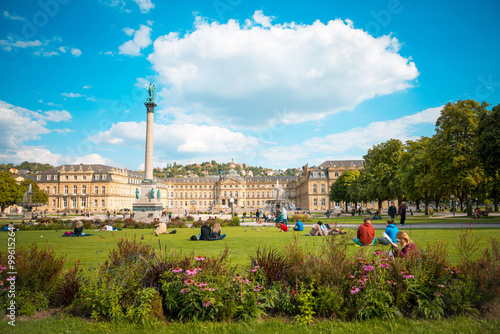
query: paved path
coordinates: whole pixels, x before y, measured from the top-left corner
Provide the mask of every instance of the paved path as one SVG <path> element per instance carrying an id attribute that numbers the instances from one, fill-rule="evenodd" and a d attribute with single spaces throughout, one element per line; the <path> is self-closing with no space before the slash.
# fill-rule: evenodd
<path id="1" fill-rule="evenodd" d="M 400 229 L 423 229 L 430 228 L 434 229 L 449 228 L 500 228 L 500 223 L 472 223 L 466 222 L 462 223 L 437 223 L 427 224 L 423 223 L 415 224 L 406 224 L 402 227 L 399 223 L 395 225 Z M 271 223 L 264 223 L 260 224 L 256 223 L 241 223 L 241 226 L 248 226 L 252 227 L 259 226 L 270 227 L 274 227 L 275 225 Z M 359 224 L 337 224 L 337 227 L 348 228 L 357 228 L 361 223 Z M 371 224 L 377 229 L 385 229 L 386 225 L 384 224 Z M 309 224 L 304 224 L 304 229 L 311 228 L 316 224 L 311 223 Z M 289 227 L 295 224 L 288 223 Z M 332 224 L 329 225 L 332 227 Z"/>

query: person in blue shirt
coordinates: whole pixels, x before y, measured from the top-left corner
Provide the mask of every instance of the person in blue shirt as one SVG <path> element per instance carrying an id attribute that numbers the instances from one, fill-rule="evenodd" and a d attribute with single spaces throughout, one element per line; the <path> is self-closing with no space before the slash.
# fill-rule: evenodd
<path id="1" fill-rule="evenodd" d="M 379 243 L 381 243 L 385 245 L 391 245 L 391 241 L 392 243 L 396 243 L 398 242 L 396 236 L 396 235 L 399 231 L 393 219 L 391 219 L 386 221 L 386 225 L 385 234 L 391 238 L 391 240 L 387 240 L 387 238 L 383 237 L 378 238 Z"/>
<path id="2" fill-rule="evenodd" d="M 301 221 L 297 221 L 294 227 L 293 228 L 294 231 L 304 231 L 303 224 Z"/>

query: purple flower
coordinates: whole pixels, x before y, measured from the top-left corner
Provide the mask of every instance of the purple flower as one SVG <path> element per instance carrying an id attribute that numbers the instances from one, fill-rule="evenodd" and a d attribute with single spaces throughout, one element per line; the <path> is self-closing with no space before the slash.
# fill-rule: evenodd
<path id="1" fill-rule="evenodd" d="M 183 270 L 182 269 L 177 267 L 177 268 L 172 270 L 172 273 L 181 273 Z"/>
<path id="2" fill-rule="evenodd" d="M 261 290 L 257 288 L 252 291 L 256 292 L 259 292 Z"/>
<path id="3" fill-rule="evenodd" d="M 208 288 L 209 291 L 215 291 L 215 289 L 213 288 Z"/>
<path id="4" fill-rule="evenodd" d="M 184 284 L 189 285 L 194 283 L 195 282 L 191 279 L 186 279 L 184 282 Z M 198 284 L 197 282 L 196 284 Z"/>
<path id="5" fill-rule="evenodd" d="M 197 261 L 203 261 L 206 259 L 201 256 L 199 256 L 194 259 Z"/>
<path id="6" fill-rule="evenodd" d="M 390 266 L 390 264 L 388 263 L 380 263 L 380 266 L 383 268 L 389 268 Z"/>
<path id="7" fill-rule="evenodd" d="M 371 265 L 364 265 L 364 270 L 368 272 L 371 271 L 373 271 L 375 268 Z"/>
<path id="8" fill-rule="evenodd" d="M 408 275 L 403 275 L 403 278 L 413 278 L 415 277 L 411 274 L 406 274 Z"/>
<path id="9" fill-rule="evenodd" d="M 203 307 L 207 307 L 212 303 L 208 300 L 206 300 L 202 303 Z"/>
<path id="10" fill-rule="evenodd" d="M 355 294 L 359 292 L 361 290 L 355 286 L 354 285 L 350 291 L 351 294 Z"/>
<path id="11" fill-rule="evenodd" d="M 188 287 L 187 289 L 182 289 L 179 291 L 183 294 L 184 294 L 191 291 Z"/>
<path id="12" fill-rule="evenodd" d="M 348 276 L 352 279 L 354 279 L 356 277 L 352 275 Z"/>

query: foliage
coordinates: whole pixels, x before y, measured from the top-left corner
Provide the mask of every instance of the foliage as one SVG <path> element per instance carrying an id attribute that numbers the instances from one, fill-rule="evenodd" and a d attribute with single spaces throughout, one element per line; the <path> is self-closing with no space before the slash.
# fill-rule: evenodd
<path id="1" fill-rule="evenodd" d="M 313 283 L 311 283 L 308 289 L 302 283 L 300 290 L 296 296 L 298 308 L 300 312 L 299 314 L 295 316 L 295 321 L 300 324 L 304 324 L 308 325 L 312 323 L 313 319 L 313 315 L 317 312 L 314 311 L 314 298 L 313 294 L 314 290 Z"/>
<path id="2" fill-rule="evenodd" d="M 486 173 L 491 176 L 496 175 L 500 170 L 500 104 L 494 107 L 490 110 L 480 114 L 479 123 L 476 129 L 477 145 L 475 152 L 481 162 Z"/>
<path id="3" fill-rule="evenodd" d="M 21 201 L 22 197 L 21 191 L 17 184 L 15 179 L 7 172 L 0 172 L 0 206 L 2 214 L 6 208 Z"/>
<path id="4" fill-rule="evenodd" d="M 40 203 L 47 204 L 48 200 L 48 194 L 43 190 L 41 190 L 36 182 L 30 179 L 25 179 L 20 183 L 19 187 L 22 194 L 24 194 L 28 189 L 31 184 L 33 193 L 31 201 L 35 203 Z"/>
<path id="5" fill-rule="evenodd" d="M 345 208 L 347 213 L 349 204 L 354 201 L 353 195 L 349 191 L 350 188 L 359 176 L 359 171 L 355 170 L 348 170 L 343 172 L 334 183 L 332 183 L 329 196 L 331 202 L 344 202 L 346 206 Z"/>

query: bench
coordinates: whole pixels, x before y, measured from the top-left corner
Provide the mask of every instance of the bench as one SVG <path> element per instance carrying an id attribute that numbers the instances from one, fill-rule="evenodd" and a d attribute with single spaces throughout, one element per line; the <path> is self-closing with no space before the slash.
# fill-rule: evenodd
<path id="1" fill-rule="evenodd" d="M 484 218 L 488 217 L 489 212 L 487 211 L 482 211 L 481 214 L 482 214 Z"/>

